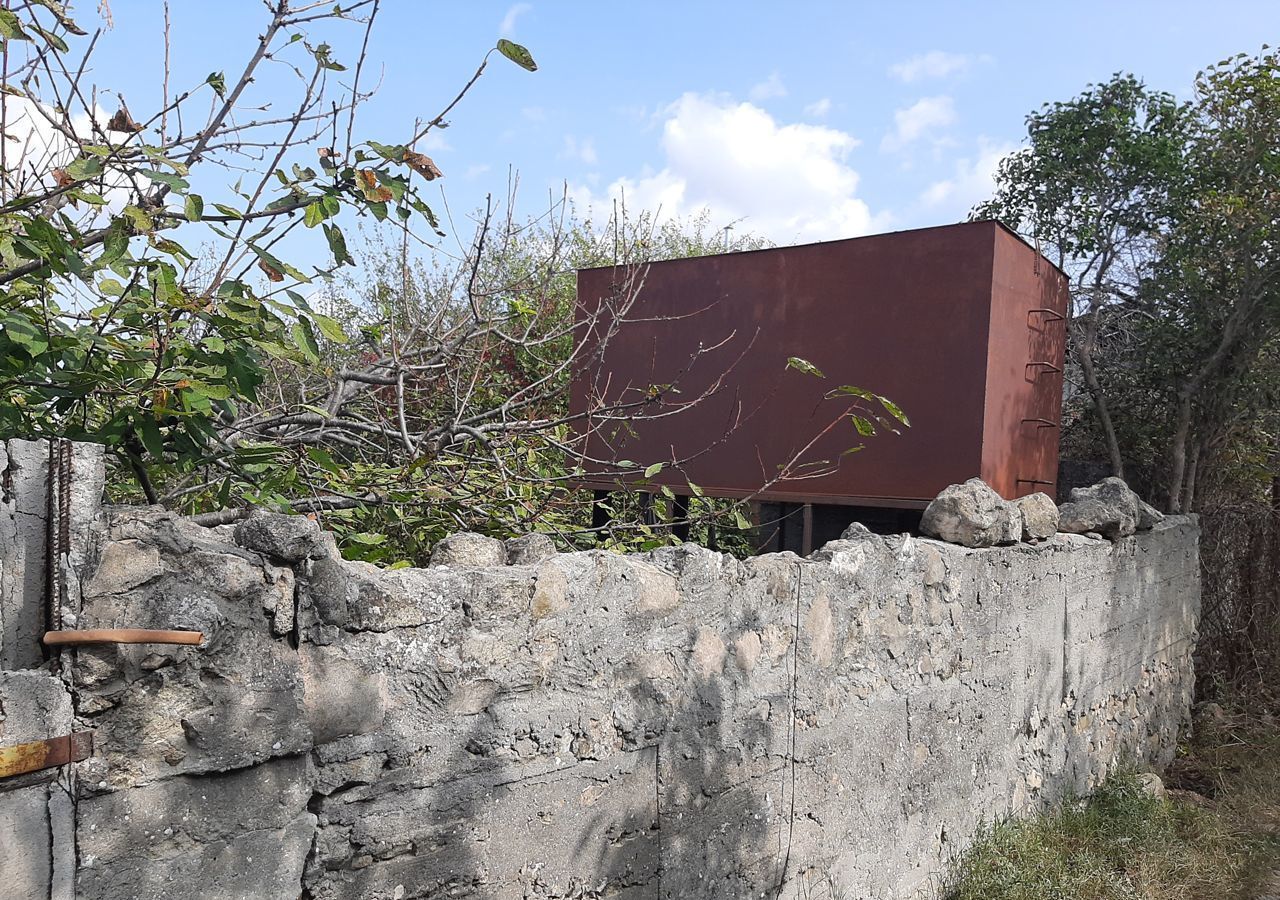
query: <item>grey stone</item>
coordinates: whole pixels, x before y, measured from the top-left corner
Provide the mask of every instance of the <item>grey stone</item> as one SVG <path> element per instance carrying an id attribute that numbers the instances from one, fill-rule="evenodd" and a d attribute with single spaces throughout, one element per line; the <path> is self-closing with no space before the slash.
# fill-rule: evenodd
<path id="1" fill-rule="evenodd" d="M 82 900 L 130 899 L 166 900 L 178 894 L 223 900 L 254 898 L 294 900 L 300 893 L 303 866 L 312 844 L 316 819 L 307 810 L 306 759 L 297 758 L 272 762 L 217 776 L 168 778 L 149 785 L 82 799 L 79 804 L 78 845 L 81 861 L 76 894 Z"/>
<path id="2" fill-rule="evenodd" d="M 1111 540 L 1131 535 L 1140 530 L 1149 530 L 1163 520 L 1163 515 L 1140 499 L 1120 478 L 1112 476 L 1089 487 L 1072 489 L 1069 502 L 1060 507 L 1059 531 L 1082 534 L 1096 532 Z"/>
<path id="3" fill-rule="evenodd" d="M 1059 515 L 1057 506 L 1046 493 L 1036 492 L 1015 501 L 1022 514 L 1022 537 L 1023 541 L 1044 540 L 1053 536 L 1058 530 Z"/>
<path id="4" fill-rule="evenodd" d="M 71 731 L 73 722 L 72 697 L 63 681 L 45 671 L 26 670 L 20 671 L 0 672 L 0 745 L 9 745 L 34 741 L 65 734 Z"/>
<path id="5" fill-rule="evenodd" d="M 509 539 L 505 541 L 507 564 L 512 565 L 536 565 L 557 555 L 558 551 L 553 540 L 546 535 L 538 533 L 531 533 L 518 537 Z"/>
<path id="6" fill-rule="evenodd" d="M 161 576 L 164 572 L 157 547 L 145 545 L 136 540 L 113 541 L 104 548 L 93 576 L 85 585 L 85 593 L 92 596 L 121 593 L 133 589 Z"/>
<path id="7" fill-rule="evenodd" d="M 467 532 L 449 535 L 434 546 L 430 559 L 430 566 L 473 567 L 505 565 L 507 557 L 507 550 L 502 541 L 479 534 Z"/>
<path id="8" fill-rule="evenodd" d="M 49 821 L 49 786 L 41 784 L 0 792 L 0 882 L 4 896 L 37 900 L 50 897 L 54 850 Z"/>
<path id="9" fill-rule="evenodd" d="M 309 558 L 320 558 L 325 555 L 326 548 L 319 525 L 315 520 L 301 516 L 293 516 L 269 512 L 264 510 L 254 510 L 248 517 L 236 525 L 235 540 L 238 545 L 282 561 L 297 563 Z"/>
<path id="10" fill-rule="evenodd" d="M 1144 794 L 1150 797 L 1158 799 L 1164 799 L 1167 795 L 1166 789 L 1162 779 L 1158 774 L 1148 772 L 1139 774 L 1136 780 Z"/>
<path id="11" fill-rule="evenodd" d="M 343 737 L 374 732 L 382 726 L 385 718 L 386 690 L 386 674 L 381 672 L 372 673 L 328 648 L 308 648 L 300 657 L 302 673 L 304 713 L 315 745 L 326 744 Z"/>
<path id="12" fill-rule="evenodd" d="M 1192 718 L 1193 725 L 1196 730 L 1211 734 L 1225 728 L 1229 720 L 1227 713 L 1221 705 L 1215 702 L 1201 702 L 1194 707 Z"/>
<path id="13" fill-rule="evenodd" d="M 972 478 L 962 484 L 948 486 L 928 505 L 922 518 L 921 531 L 927 535 L 952 543 L 975 548 L 1015 542 L 1022 536 L 1022 525 L 1018 507 L 1006 501 L 979 478 Z"/>

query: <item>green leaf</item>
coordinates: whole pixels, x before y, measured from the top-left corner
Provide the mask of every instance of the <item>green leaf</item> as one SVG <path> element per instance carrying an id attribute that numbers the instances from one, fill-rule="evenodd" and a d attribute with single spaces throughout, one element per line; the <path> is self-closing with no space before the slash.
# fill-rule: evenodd
<path id="1" fill-rule="evenodd" d="M 97 262 L 102 266 L 109 266 L 124 257 L 128 250 L 129 235 L 128 226 L 123 218 L 118 218 L 113 221 L 104 240 L 103 251 Z"/>
<path id="2" fill-rule="evenodd" d="M 154 182 L 162 184 L 168 187 L 175 192 L 182 193 L 188 190 L 190 186 L 186 180 L 177 175 L 147 169 L 143 169 L 140 174 Z"/>
<path id="3" fill-rule="evenodd" d="M 644 471 L 644 478 L 651 478 L 657 475 L 663 470 L 664 466 L 663 462 L 657 462 L 648 466 Z"/>
<path id="4" fill-rule="evenodd" d="M 875 428 L 872 422 L 861 416 L 854 414 L 850 418 L 859 434 L 865 437 L 875 435 Z"/>
<path id="5" fill-rule="evenodd" d="M 201 196 L 194 194 L 190 194 L 185 198 L 184 205 L 184 212 L 188 221 L 193 222 L 197 222 L 201 220 L 203 216 L 204 203 Z"/>
<path id="6" fill-rule="evenodd" d="M 84 180 L 98 176 L 104 171 L 102 159 L 94 157 L 81 157 L 71 162 L 65 169 L 66 174 L 76 180 Z"/>
<path id="7" fill-rule="evenodd" d="M 103 278 L 98 284 L 98 288 L 99 292 L 106 296 L 118 297 L 124 294 L 124 287 L 118 280 L 111 278 Z"/>
<path id="8" fill-rule="evenodd" d="M 313 362 L 318 362 L 320 358 L 318 346 L 310 324 L 306 319 L 300 319 L 290 328 L 296 346 Z"/>
<path id="9" fill-rule="evenodd" d="M 309 228 L 319 225 L 326 218 L 322 204 L 318 202 L 312 202 L 305 207 L 304 218 L 304 225 Z"/>
<path id="10" fill-rule="evenodd" d="M 346 343 L 349 339 L 341 325 L 335 320 L 328 316 L 314 312 L 311 317 L 324 336 L 330 340 L 339 343 Z"/>
<path id="11" fill-rule="evenodd" d="M 154 222 L 151 216 L 139 207 L 131 204 L 124 207 L 122 212 L 135 232 L 144 233 L 154 230 Z"/>
<path id="12" fill-rule="evenodd" d="M 385 159 L 398 162 L 402 160 L 407 149 L 404 145 L 385 145 L 371 140 L 366 142 L 373 150 Z"/>
<path id="13" fill-rule="evenodd" d="M 894 403 L 885 397 L 877 395 L 877 398 L 884 408 L 896 419 L 903 425 L 910 426 L 910 422 L 904 412 Z"/>
<path id="14" fill-rule="evenodd" d="M 174 305 L 185 302 L 185 296 L 177 284 L 176 272 L 173 266 L 166 263 L 158 263 L 151 266 L 150 277 L 153 293 L 158 302 L 168 305 Z"/>
<path id="15" fill-rule="evenodd" d="M 524 46 L 505 39 L 500 39 L 497 43 L 497 48 L 502 55 L 526 70 L 532 72 L 536 71 L 538 67 L 530 53 Z"/>
<path id="16" fill-rule="evenodd" d="M 226 216 L 236 219 L 242 219 L 243 215 L 240 211 L 232 207 L 219 203 L 215 203 L 214 206 L 219 212 Z"/>
<path id="17" fill-rule="evenodd" d="M 18 16 L 8 9 L 0 9 L 0 37 L 10 40 L 31 40 L 23 30 Z"/>
<path id="18" fill-rule="evenodd" d="M 44 332 L 25 318 L 10 316 L 3 319 L 3 337 L 22 347 L 33 357 L 48 348 L 48 341 Z"/>
<path id="19" fill-rule="evenodd" d="M 306 451 L 309 458 L 323 469 L 333 474 L 341 474 L 342 470 L 333 459 L 328 451 L 319 447 L 311 447 Z"/>
<path id="20" fill-rule="evenodd" d="M 49 31 L 33 20 L 28 23 L 29 27 L 47 42 L 51 46 L 62 53 L 69 53 L 69 47 L 63 39 L 55 33 Z"/>
<path id="21" fill-rule="evenodd" d="M 789 357 L 785 368 L 790 369 L 794 369 L 806 374 L 825 379 L 825 375 L 814 365 L 805 359 L 798 357 Z"/>
<path id="22" fill-rule="evenodd" d="M 325 224 L 324 228 L 329 245 L 334 257 L 336 265 L 354 264 L 354 260 L 349 254 L 342 231 L 336 226 Z"/>
<path id="23" fill-rule="evenodd" d="M 158 460 L 163 458 L 164 449 L 163 442 L 163 437 L 157 422 L 149 413 L 142 412 L 136 421 L 140 438 L 145 448 L 152 457 Z"/>

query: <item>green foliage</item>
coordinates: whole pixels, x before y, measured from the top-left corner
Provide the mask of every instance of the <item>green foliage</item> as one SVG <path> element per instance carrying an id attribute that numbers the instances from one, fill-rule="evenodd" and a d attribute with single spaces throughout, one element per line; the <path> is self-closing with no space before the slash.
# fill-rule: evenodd
<path id="1" fill-rule="evenodd" d="M 354 264 L 343 234 L 351 217 L 392 218 L 406 228 L 419 219 L 438 232 L 438 219 L 419 191 L 420 182 L 440 176 L 432 161 L 402 144 L 367 142 L 340 150 L 319 144 L 316 123 L 353 112 L 363 96 L 354 89 L 331 103 L 321 103 L 326 74 L 346 70 L 329 43 L 312 46 L 296 28 L 303 22 L 347 17 L 343 9 L 295 16 L 287 2 L 274 5 L 257 54 L 233 85 L 221 71 L 180 94 L 170 107 L 138 124 L 124 106 L 89 139 L 81 137 L 61 99 L 93 94 L 79 83 L 86 65 L 53 61 L 71 51 L 61 36 L 85 35 L 54 3 L 0 13 L 0 37 L 32 45 L 29 56 L 4 75 L 6 91 L 54 122 L 53 138 L 4 173 L 0 235 L 0 434 L 59 436 L 105 443 L 127 460 L 149 498 L 156 499 L 151 481 L 214 467 L 223 474 L 210 490 L 219 503 L 285 503 L 299 482 L 293 452 L 269 439 L 228 431 L 282 369 L 319 364 L 323 342 L 345 343 L 342 325 L 314 310 L 299 288 L 328 282 L 341 267 Z M 297 110 L 271 125 L 232 125 L 230 115 L 254 81 L 254 68 L 265 55 L 289 63 L 305 85 Z M 220 189 L 209 178 L 245 145 L 269 147 L 275 157 L 255 188 Z M 282 256 L 283 237 L 319 226 L 331 263 L 307 269 Z M 175 135 L 165 130 L 168 116 L 197 102 L 211 104 L 206 125 Z M 514 45 L 502 51 L 532 71 L 528 51 Z M 187 247 L 204 244 L 200 259 Z"/>
<path id="2" fill-rule="evenodd" d="M 1280 680 L 1280 660 L 1270 636 L 1280 629 L 1280 606 L 1265 601 L 1280 589 L 1280 570 L 1261 564 L 1271 551 L 1258 546 L 1258 535 L 1272 534 L 1280 496 L 1280 241 L 1280 58 L 1265 46 L 1262 53 L 1225 59 L 1198 75 L 1192 99 L 1183 104 L 1122 74 L 1066 102 L 1051 104 L 1028 118 L 1028 146 L 1001 164 L 995 198 L 975 208 L 974 217 L 997 217 L 1039 243 L 1069 273 L 1074 301 L 1063 444 L 1066 455 L 1089 458 L 1109 457 L 1114 469 L 1171 511 L 1197 511 L 1205 514 L 1205 628 L 1211 642 L 1207 656 L 1225 682 Z"/>

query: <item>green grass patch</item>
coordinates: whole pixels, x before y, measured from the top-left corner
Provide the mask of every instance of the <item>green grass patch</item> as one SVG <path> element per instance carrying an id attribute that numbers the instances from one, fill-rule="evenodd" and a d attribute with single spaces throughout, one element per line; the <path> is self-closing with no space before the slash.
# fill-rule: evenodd
<path id="1" fill-rule="evenodd" d="M 1171 789 L 1167 798 L 1151 797 L 1134 775 L 1114 776 L 1088 799 L 1068 803 L 1051 815 L 998 824 L 986 831 L 960 864 L 949 900 L 1250 900 L 1280 886 L 1280 728 L 1226 724 L 1202 744 L 1189 746 L 1168 773 Z M 1196 786 L 1196 791 L 1178 788 L 1184 782 Z"/>

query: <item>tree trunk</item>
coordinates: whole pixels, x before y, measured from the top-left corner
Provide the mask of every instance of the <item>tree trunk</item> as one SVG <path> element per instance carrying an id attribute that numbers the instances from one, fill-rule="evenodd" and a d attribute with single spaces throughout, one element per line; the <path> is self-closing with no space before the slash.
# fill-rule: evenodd
<path id="1" fill-rule="evenodd" d="M 1096 312 L 1091 312 L 1077 321 L 1082 321 L 1082 338 L 1077 344 L 1076 353 L 1084 380 L 1097 412 L 1110 459 L 1112 474 L 1120 478 L 1124 478 L 1124 466 L 1113 421 L 1111 417 L 1109 407 L 1094 368 L 1092 355 L 1097 333 Z"/>
<path id="2" fill-rule="evenodd" d="M 1179 393 L 1176 423 L 1171 445 L 1171 465 L 1167 511 L 1174 514 L 1183 512 L 1184 481 L 1186 477 L 1187 465 L 1187 446 L 1190 430 L 1193 394 L 1192 384 L 1187 384 Z"/>

